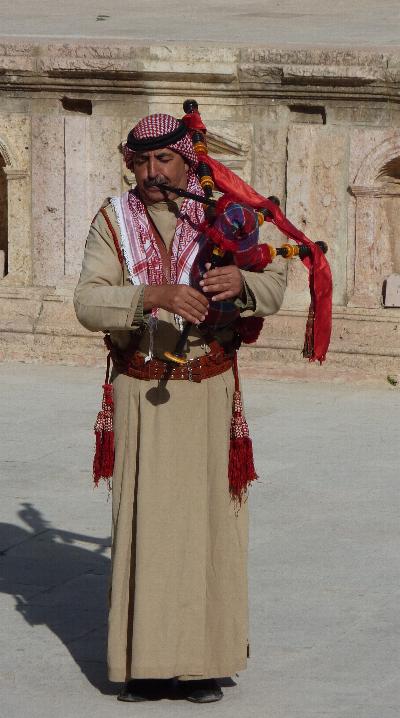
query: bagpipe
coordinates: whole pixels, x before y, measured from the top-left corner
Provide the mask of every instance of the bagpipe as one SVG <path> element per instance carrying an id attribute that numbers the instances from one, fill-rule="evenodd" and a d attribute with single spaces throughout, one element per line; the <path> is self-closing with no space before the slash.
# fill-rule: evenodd
<path id="1" fill-rule="evenodd" d="M 203 194 L 198 194 L 155 180 L 154 184 L 167 194 L 172 193 L 203 203 L 205 210 L 205 219 L 199 229 L 208 240 L 200 252 L 192 271 L 192 286 L 197 288 L 208 263 L 213 268 L 226 264 L 236 264 L 240 269 L 261 272 L 278 256 L 288 259 L 298 256 L 308 270 L 311 300 L 307 322 L 303 356 L 312 361 L 324 361 L 329 344 L 332 320 L 332 278 L 330 268 L 325 255 L 328 249 L 325 242 L 313 242 L 290 222 L 281 211 L 279 201 L 275 196 L 263 197 L 232 171 L 208 155 L 205 126 L 200 115 L 197 102 L 193 99 L 184 101 L 183 106 L 185 114 L 182 120 L 189 130 L 198 162 L 196 170 Z M 211 302 L 207 317 L 203 325 L 209 329 L 233 325 L 241 342 L 252 343 L 258 339 L 264 320 L 258 317 L 240 317 L 240 312 L 232 299 L 219 302 Z M 287 243 L 277 248 L 265 243 L 258 243 L 260 226 L 264 221 L 271 222 L 287 237 L 295 241 L 295 245 Z M 185 363 L 184 349 L 191 327 L 191 323 L 186 323 L 174 351 L 164 355 L 168 360 L 177 363 Z M 215 189 L 223 193 L 217 200 L 212 196 Z"/>

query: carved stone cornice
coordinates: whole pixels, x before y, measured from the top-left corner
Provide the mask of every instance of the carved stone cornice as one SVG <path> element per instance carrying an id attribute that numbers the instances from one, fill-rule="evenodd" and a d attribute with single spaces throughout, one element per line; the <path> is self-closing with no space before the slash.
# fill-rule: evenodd
<path id="1" fill-rule="evenodd" d="M 0 90 L 14 91 L 18 89 L 27 91 L 40 89 L 49 93 L 64 91 L 107 92 L 148 96 L 156 92 L 160 95 L 196 93 L 200 97 L 204 94 L 211 96 L 224 96 L 229 92 L 230 97 L 254 98 L 343 99 L 386 101 L 399 102 L 400 68 L 399 52 L 394 51 L 382 52 L 357 50 L 311 49 L 302 48 L 286 50 L 258 48 L 246 49 L 226 46 L 218 47 L 193 47 L 176 45 L 150 46 L 133 46 L 129 43 L 110 42 L 105 45 L 67 42 L 61 43 L 29 43 L 21 49 L 17 43 L 0 42 Z"/>
<path id="2" fill-rule="evenodd" d="M 377 198 L 384 197 L 400 197 L 400 184 L 398 189 L 394 189 L 381 186 L 371 186 L 349 185 L 349 191 L 355 198 L 362 197 L 373 197 Z"/>
<path id="3" fill-rule="evenodd" d="M 27 177 L 28 173 L 28 170 L 24 169 L 20 169 L 9 167 L 3 167 L 3 170 L 6 176 L 8 181 L 13 180 L 23 179 Z"/>

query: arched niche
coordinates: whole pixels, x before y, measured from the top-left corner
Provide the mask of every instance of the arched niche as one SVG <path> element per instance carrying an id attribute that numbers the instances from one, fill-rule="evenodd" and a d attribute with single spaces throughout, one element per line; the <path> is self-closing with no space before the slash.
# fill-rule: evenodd
<path id="1" fill-rule="evenodd" d="M 382 303 L 382 288 L 385 280 L 391 273 L 400 273 L 400 238 L 399 227 L 400 205 L 400 134 L 396 134 L 386 139 L 365 156 L 349 189 L 354 199 L 354 284 L 349 301 L 349 305 L 370 308 L 380 307 Z"/>
<path id="2" fill-rule="evenodd" d="M 25 286 L 30 283 L 31 275 L 31 235 L 30 230 L 31 222 L 30 181 L 28 170 L 17 162 L 8 142 L 4 137 L 0 135 L 0 248 L 5 252 L 5 275 L 0 279 L 1 283 L 14 286 Z"/>

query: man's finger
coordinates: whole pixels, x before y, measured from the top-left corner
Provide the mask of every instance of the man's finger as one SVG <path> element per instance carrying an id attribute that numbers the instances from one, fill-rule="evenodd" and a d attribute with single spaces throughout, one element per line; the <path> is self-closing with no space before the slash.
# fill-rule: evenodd
<path id="1" fill-rule="evenodd" d="M 209 306 L 209 302 L 208 298 L 204 297 L 205 296 L 200 294 L 202 301 L 196 297 L 189 296 L 186 300 L 185 303 L 187 307 L 190 307 L 203 314 L 207 312 Z"/>
<path id="2" fill-rule="evenodd" d="M 207 299 L 207 305 L 205 306 L 199 302 L 198 302 L 196 298 L 190 297 L 184 304 L 184 309 L 189 312 L 197 318 L 202 320 L 207 314 L 209 305 L 209 301 Z"/>
<path id="3" fill-rule="evenodd" d="M 216 283 L 211 284 L 207 284 L 207 285 L 203 287 L 203 291 L 209 294 L 209 293 L 232 290 L 233 292 L 233 289 L 230 283 L 214 282 Z"/>
<path id="4" fill-rule="evenodd" d="M 206 272 L 202 277 L 205 278 L 217 276 L 221 275 L 222 276 L 231 275 L 233 276 L 237 274 L 237 267 L 234 265 L 226 265 L 228 266 L 217 267 Z"/>
<path id="5" fill-rule="evenodd" d="M 177 311 L 178 314 L 188 321 L 192 322 L 197 324 L 205 320 L 206 316 L 206 311 L 199 311 L 189 305 L 185 305 Z"/>
<path id="6" fill-rule="evenodd" d="M 195 300 L 200 303 L 202 307 L 207 308 L 209 303 L 207 299 L 202 293 L 195 289 L 191 287 L 187 287 L 187 298 L 188 300 L 190 296 L 190 300 Z"/>
<path id="7" fill-rule="evenodd" d="M 231 291 L 233 290 L 227 290 L 229 291 L 224 291 L 215 295 L 211 297 L 212 302 L 218 301 L 222 301 L 227 299 L 236 298 L 237 296 L 236 292 Z"/>
<path id="8" fill-rule="evenodd" d="M 215 286 L 219 284 L 224 285 L 230 286 L 232 285 L 234 281 L 232 278 L 228 277 L 219 276 L 217 277 L 211 277 L 201 281 L 200 283 L 202 287 L 207 286 L 207 287 L 211 286 Z"/>

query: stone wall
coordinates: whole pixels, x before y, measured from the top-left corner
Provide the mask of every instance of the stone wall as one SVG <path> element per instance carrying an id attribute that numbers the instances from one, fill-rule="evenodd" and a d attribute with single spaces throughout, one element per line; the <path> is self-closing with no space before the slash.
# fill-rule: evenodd
<path id="1" fill-rule="evenodd" d="M 292 50 L 233 48 L 140 47 L 109 45 L 0 43 L 0 248 L 7 251 L 7 274 L 0 282 L 0 356 L 5 359 L 61 361 L 71 363 L 93 363 L 104 359 L 101 337 L 85 331 L 76 321 L 71 302 L 90 221 L 104 197 L 126 190 L 134 180 L 123 164 L 118 146 L 134 123 L 146 113 L 165 111 L 180 117 L 184 98 L 196 96 L 209 131 L 209 150 L 265 194 L 278 194 L 289 218 L 314 240 L 322 239 L 329 243 L 329 258 L 334 278 L 334 325 L 329 365 L 385 373 L 398 370 L 400 309 L 382 306 L 382 286 L 389 274 L 400 273 L 400 242 L 397 229 L 400 203 L 400 138 L 398 92 L 400 55 L 356 51 Z M 288 287 L 283 309 L 267 321 L 257 346 L 243 350 L 243 363 L 259 371 L 261 367 L 296 366 L 303 361 L 300 356 L 309 297 L 305 269 L 296 259 L 288 268 Z M 271 225 L 263 230 L 263 238 L 280 243 L 283 239 Z"/>

